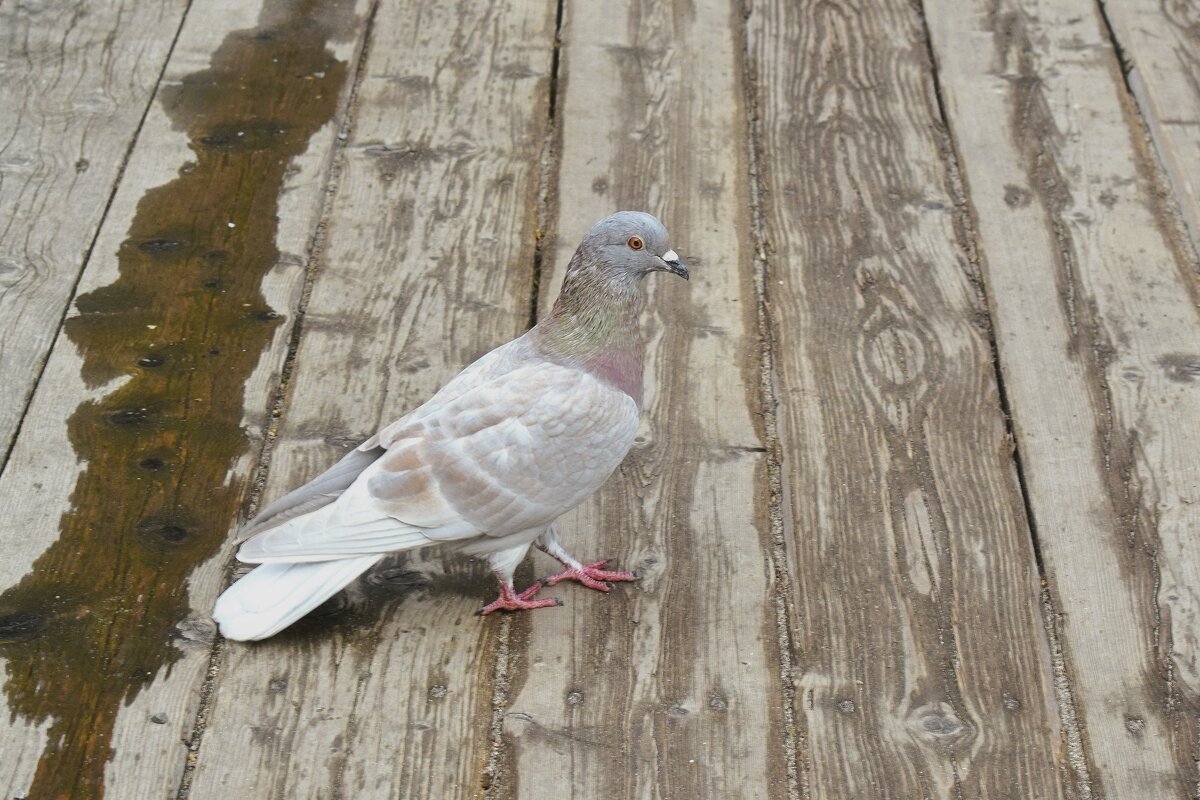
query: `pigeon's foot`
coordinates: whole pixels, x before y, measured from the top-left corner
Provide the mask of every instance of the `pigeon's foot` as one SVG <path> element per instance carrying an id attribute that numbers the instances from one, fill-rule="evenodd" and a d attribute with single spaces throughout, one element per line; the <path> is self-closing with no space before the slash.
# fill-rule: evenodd
<path id="1" fill-rule="evenodd" d="M 578 567 L 570 567 L 558 574 L 543 580 L 546 585 L 553 586 L 563 580 L 575 580 L 589 588 L 608 593 L 611 587 L 611 582 L 637 580 L 637 574 L 629 571 L 607 571 L 603 569 L 608 560 L 601 560 L 587 564 L 582 564 Z"/>
<path id="2" fill-rule="evenodd" d="M 525 610 L 563 605 L 557 598 L 530 599 L 544 586 L 541 582 L 536 582 L 525 590 L 519 593 L 515 592 L 512 586 L 506 583 L 501 583 L 500 590 L 500 595 L 496 600 L 480 609 L 477 613 L 483 616 L 498 610 L 512 611 Z"/>

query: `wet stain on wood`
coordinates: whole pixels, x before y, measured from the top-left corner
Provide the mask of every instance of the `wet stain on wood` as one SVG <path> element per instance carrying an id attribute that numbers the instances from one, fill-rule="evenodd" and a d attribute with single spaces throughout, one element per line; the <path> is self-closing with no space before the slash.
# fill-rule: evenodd
<path id="1" fill-rule="evenodd" d="M 102 797 L 104 768 L 112 753 L 112 730 L 119 709 L 179 658 L 175 627 L 188 614 L 187 579 L 195 567 L 218 552 L 244 493 L 245 483 L 227 478 L 231 465 L 250 445 L 242 426 L 245 383 L 283 319 L 264 300 L 260 281 L 281 257 L 275 245 L 279 197 L 291 159 L 306 151 L 310 137 L 333 117 L 347 68 L 325 45 L 349 21 L 350 7 L 270 0 L 257 28 L 229 34 L 207 68 L 164 90 L 162 102 L 176 128 L 187 131 L 194 156 L 171 182 L 145 193 L 119 255 L 119 279 L 80 297 L 65 330 L 83 356 L 82 377 L 94 388 L 120 379 L 121 386 L 102 398 L 82 404 L 69 420 L 69 436 L 85 467 L 60 524 L 60 539 L 37 560 L 29 576 L 0 596 L 0 651 L 7 660 L 6 697 L 13 712 L 37 723 L 51 722 L 29 798 Z"/>

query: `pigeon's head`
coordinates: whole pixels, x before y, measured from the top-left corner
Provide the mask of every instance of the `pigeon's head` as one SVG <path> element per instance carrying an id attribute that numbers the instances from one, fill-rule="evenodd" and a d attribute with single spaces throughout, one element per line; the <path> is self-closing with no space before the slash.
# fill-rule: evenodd
<path id="1" fill-rule="evenodd" d="M 639 317 L 643 301 L 642 278 L 652 272 L 668 272 L 688 279 L 688 271 L 679 257 L 670 247 L 666 230 L 659 220 L 647 213 L 623 211 L 602 219 L 588 232 L 568 265 L 561 290 L 550 314 L 540 320 L 531 335 L 543 354 L 553 358 L 562 358 L 584 366 L 627 392 L 636 399 L 640 397 L 643 343 L 639 327 Z"/>
<path id="2" fill-rule="evenodd" d="M 679 256 L 669 247 L 667 230 L 656 217 L 644 212 L 622 211 L 609 216 L 594 225 L 581 244 L 577 261 L 603 273 L 610 279 L 639 279 L 650 272 L 665 271 L 689 279 L 689 273 Z"/>

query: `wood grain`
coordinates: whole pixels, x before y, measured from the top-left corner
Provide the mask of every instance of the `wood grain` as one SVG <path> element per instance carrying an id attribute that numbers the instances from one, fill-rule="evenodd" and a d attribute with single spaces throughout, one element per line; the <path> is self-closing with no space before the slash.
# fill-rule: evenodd
<path id="1" fill-rule="evenodd" d="M 647 393 L 642 434 L 625 463 L 603 489 L 559 525 L 566 545 L 581 558 L 607 557 L 642 574 L 637 584 L 621 584 L 605 595 L 566 583 L 545 591 L 562 599 L 566 607 L 535 616 L 504 723 L 506 758 L 511 767 L 498 797 L 762 798 L 787 796 L 779 660 L 768 566 L 765 464 L 761 435 L 757 428 L 757 344 L 749 221 L 744 107 L 740 101 L 737 4 L 709 0 L 697 3 L 633 3 L 627 8 L 568 2 L 563 33 L 561 159 L 553 272 L 543 282 L 542 309 L 553 301 L 570 253 L 592 222 L 618 209 L 645 209 L 661 216 L 693 274 L 688 285 L 668 275 L 649 276 L 648 329 L 653 338 L 646 369 Z"/>
<path id="2" fill-rule="evenodd" d="M 1066 797 L 1065 754 L 1055 711 L 1048 655 L 1038 608 L 1038 575 L 997 393 L 985 314 L 959 220 L 919 16 L 909 3 L 892 1 L 850 5 L 754 2 L 749 19 L 749 42 L 759 100 L 770 309 L 787 498 L 785 532 L 794 578 L 797 718 L 802 725 L 805 790 L 814 798 Z"/>
<path id="3" fill-rule="evenodd" d="M 1111 798 L 1182 798 L 1195 792 L 1200 652 L 1200 576 L 1194 543 L 1200 524 L 1200 446 L 1200 394 L 1196 390 L 1200 350 L 1200 289 L 1187 245 L 1166 220 L 1144 141 L 1130 107 L 1110 42 L 1095 11 L 1064 0 L 1023 2 L 930 4 L 930 18 L 952 125 L 978 216 L 999 351 L 1049 587 L 1057 609 L 1082 730 L 1079 770 L 1087 769 L 1092 796 Z"/>
<path id="4" fill-rule="evenodd" d="M 162 99 L 151 108 L 79 286 L 80 306 L 57 341 L 0 485 L 4 558 L 0 570 L 0 643 L 6 670 L 0 756 L 0 787 L 15 797 L 156 797 L 176 793 L 210 656 L 212 595 L 196 597 L 188 581 L 208 572 L 212 586 L 226 562 L 206 558 L 219 549 L 253 471 L 289 337 L 276 309 L 287 312 L 298 300 L 336 132 L 335 118 L 365 24 L 365 3 L 325 11 L 314 20 L 312 4 L 253 4 L 197 0 L 167 68 Z M 150 402 L 112 411 L 131 394 Z"/>
<path id="5" fill-rule="evenodd" d="M 1153 139 L 1159 157 L 1166 171 L 1194 247 L 1200 250 L 1200 7 L 1188 0 L 1124 0 L 1100 3 L 1122 50 L 1126 79 Z"/>
<path id="6" fill-rule="evenodd" d="M 0 797 L 16 797 L 579 798 L 1153 800 L 1195 797 L 1200 747 L 1200 431 L 1200 18 L 1187 0 L 887 0 L 792 4 L 781 0 L 591 3 L 264 0 L 59 0 L 0 3 L 0 453 L 0 660 Z M 565 607 L 482 621 L 472 614 L 495 590 L 483 565 L 448 553 L 395 557 L 283 635 L 261 644 L 220 643 L 209 615 L 232 562 L 231 526 L 266 458 L 265 502 L 317 473 L 382 424 L 416 405 L 464 365 L 527 326 L 531 302 L 548 311 L 570 254 L 590 224 L 618 208 L 643 208 L 663 217 L 694 278 L 650 277 L 646 417 L 634 450 L 605 488 L 559 524 L 570 550 L 641 571 L 642 580 L 600 595 L 568 582 L 549 590 Z M 307 67 L 263 92 L 277 56 Z M 162 341 L 179 369 L 133 363 Z M 168 500 L 192 516 L 143 515 Z M 539 554 L 519 583 L 554 568 Z"/>
<path id="7" fill-rule="evenodd" d="M 182 0 L 104 0 L 100 2 L 58 0 L 49 3 L 0 3 L 0 189 L 0 376 L 0 454 L 6 457 L 54 338 L 132 141 L 138 129 L 188 4 Z"/>
<path id="8" fill-rule="evenodd" d="M 553 6 L 531 2 L 461 5 L 409 1 L 380 6 L 332 203 L 324 224 L 327 243 L 312 294 L 264 498 L 267 502 L 322 470 L 383 424 L 416 406 L 475 357 L 522 332 L 529 317 L 541 148 L 545 136 L 555 20 Z M 473 616 L 496 590 L 486 566 L 459 555 L 434 553 L 391 561 L 371 571 L 363 583 L 301 624 L 266 643 L 227 644 L 192 787 L 191 797 L 259 796 L 297 798 L 471 798 L 480 793 L 490 735 L 494 639 L 504 620 Z"/>

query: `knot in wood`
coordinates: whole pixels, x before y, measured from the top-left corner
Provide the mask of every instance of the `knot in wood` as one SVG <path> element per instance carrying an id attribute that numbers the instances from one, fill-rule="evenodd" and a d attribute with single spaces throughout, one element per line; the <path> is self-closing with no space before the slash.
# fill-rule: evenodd
<path id="1" fill-rule="evenodd" d="M 973 727 L 961 720 L 951 706 L 943 701 L 920 706 L 914 709 L 908 716 L 906 723 L 910 731 L 917 739 L 942 745 L 958 745 L 965 739 L 973 736 Z"/>
<path id="2" fill-rule="evenodd" d="M 872 306 L 864 319 L 855 349 L 855 356 L 859 372 L 868 395 L 894 429 L 906 431 L 913 423 L 914 417 L 922 416 L 921 408 L 938 372 L 939 355 L 936 340 L 922 325 L 920 319 L 904 306 L 903 299 L 889 282 L 876 276 L 873 288 L 863 296 Z"/>
<path id="3" fill-rule="evenodd" d="M 26 262 L 10 257 L 0 257 L 0 290 L 9 288 L 17 284 L 27 272 L 27 266 Z"/>
<path id="4" fill-rule="evenodd" d="M 899 325 L 897 320 L 884 317 L 880 324 L 865 331 L 866 339 L 864 346 L 866 363 L 870 377 L 884 391 L 908 386 L 918 381 L 924 371 L 926 363 L 926 349 L 922 340 L 915 332 Z"/>

